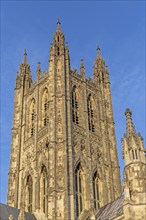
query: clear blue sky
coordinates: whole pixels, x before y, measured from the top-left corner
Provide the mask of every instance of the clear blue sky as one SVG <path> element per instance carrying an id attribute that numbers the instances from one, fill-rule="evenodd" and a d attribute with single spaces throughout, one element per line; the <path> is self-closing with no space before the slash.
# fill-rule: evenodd
<path id="1" fill-rule="evenodd" d="M 12 121 L 13 111 L 13 102 L 16 73 L 23 58 L 24 49 L 27 48 L 28 61 L 31 67 L 31 71 L 34 79 L 38 61 L 41 61 L 41 66 L 43 71 L 48 68 L 49 50 L 56 27 L 56 21 L 58 16 L 60 18 L 62 29 L 65 34 L 67 43 L 68 41 L 71 60 L 71 67 L 79 69 L 81 59 L 83 58 L 85 62 L 87 77 L 92 77 L 92 69 L 96 53 L 96 45 L 100 44 L 101 52 L 108 66 L 110 74 L 112 97 L 119 159 L 121 168 L 121 175 L 123 179 L 123 167 L 121 143 L 120 140 L 125 132 L 126 125 L 124 112 L 127 107 L 131 108 L 133 115 L 133 120 L 136 126 L 136 130 L 140 132 L 144 138 L 145 130 L 145 25 L 145 1 L 139 1 L 51 1 L 2 1 L 1 4 L 1 162 L 1 188 L 0 201 L 6 203 L 7 184 L 10 154 Z"/>

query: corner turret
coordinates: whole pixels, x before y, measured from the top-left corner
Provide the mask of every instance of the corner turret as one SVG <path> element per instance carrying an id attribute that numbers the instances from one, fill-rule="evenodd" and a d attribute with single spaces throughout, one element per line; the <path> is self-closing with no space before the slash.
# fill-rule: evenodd
<path id="1" fill-rule="evenodd" d="M 29 88 L 31 87 L 32 82 L 32 78 L 29 64 L 27 62 L 27 55 L 26 50 L 25 48 L 24 54 L 23 61 L 20 65 L 20 67 L 19 74 L 17 71 L 16 82 L 16 89 L 20 89 L 21 87 L 22 85 L 23 87 L 25 90 L 25 91 Z"/>
<path id="2" fill-rule="evenodd" d="M 126 118 L 126 134 L 124 135 L 124 139 L 120 140 L 122 141 L 123 153 L 123 157 L 125 161 L 125 164 L 126 166 L 130 164 L 131 163 L 139 162 L 146 163 L 144 151 L 145 151 L 144 148 L 143 139 L 139 132 L 137 135 L 132 119 L 132 113 L 128 107 L 125 112 Z"/>
<path id="3" fill-rule="evenodd" d="M 93 70 L 93 77 L 95 82 L 97 81 L 104 82 L 106 78 L 106 68 L 107 70 L 104 59 L 102 58 L 99 46 L 97 48 L 97 56 L 94 63 Z"/>
<path id="4" fill-rule="evenodd" d="M 128 107 L 125 112 L 126 118 L 126 133 L 121 141 L 122 143 L 123 153 L 123 157 L 125 161 L 124 176 L 124 190 L 125 202 L 129 201 L 135 204 L 141 203 L 142 205 L 145 201 L 144 201 L 146 197 L 146 166 L 145 151 L 143 143 L 143 139 L 140 134 L 139 132 L 137 135 L 132 119 L 132 113 Z"/>

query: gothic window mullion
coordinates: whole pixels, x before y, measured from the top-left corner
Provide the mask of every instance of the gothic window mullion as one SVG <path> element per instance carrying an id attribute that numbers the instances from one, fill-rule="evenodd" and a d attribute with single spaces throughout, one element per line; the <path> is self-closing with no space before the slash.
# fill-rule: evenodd
<path id="1" fill-rule="evenodd" d="M 74 87 L 72 94 L 72 118 L 73 122 L 76 122 L 74 123 L 79 124 L 79 118 L 78 103 L 78 98 L 76 93 L 76 89 Z"/>
<path id="2" fill-rule="evenodd" d="M 89 130 L 90 131 L 94 132 L 95 131 L 94 120 L 94 113 L 92 103 L 90 95 L 87 101 L 88 116 L 88 120 Z"/>

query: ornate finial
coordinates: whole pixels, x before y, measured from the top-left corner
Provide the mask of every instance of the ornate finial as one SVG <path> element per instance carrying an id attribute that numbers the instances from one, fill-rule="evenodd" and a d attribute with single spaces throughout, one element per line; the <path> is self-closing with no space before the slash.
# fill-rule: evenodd
<path id="1" fill-rule="evenodd" d="M 100 50 L 100 48 L 98 44 L 97 45 L 97 57 L 101 57 Z"/>
<path id="2" fill-rule="evenodd" d="M 27 55 L 26 48 L 24 51 L 24 55 Z"/>
<path id="3" fill-rule="evenodd" d="M 57 31 L 61 31 L 60 25 L 61 23 L 60 24 L 60 19 L 58 17 L 57 22 Z"/>
<path id="4" fill-rule="evenodd" d="M 132 113 L 130 109 L 128 107 L 125 112 L 125 114 L 126 116 L 130 114 L 131 116 L 132 114 Z"/>
<path id="5" fill-rule="evenodd" d="M 24 51 L 24 55 L 23 64 L 27 64 L 27 57 L 26 48 Z"/>
<path id="6" fill-rule="evenodd" d="M 60 22 L 60 20 L 61 19 L 57 18 L 57 25 L 58 25 L 62 24 Z"/>
<path id="7" fill-rule="evenodd" d="M 136 134 L 135 128 L 132 120 L 132 113 L 130 109 L 128 107 L 125 112 L 126 118 L 126 132 L 128 136 L 133 135 L 131 134 Z"/>
<path id="8" fill-rule="evenodd" d="M 85 70 L 84 61 L 85 60 L 81 59 L 80 69 L 80 73 L 81 75 L 85 75 Z"/>
<path id="9" fill-rule="evenodd" d="M 84 67 L 84 61 L 85 60 L 81 59 L 81 67 Z"/>

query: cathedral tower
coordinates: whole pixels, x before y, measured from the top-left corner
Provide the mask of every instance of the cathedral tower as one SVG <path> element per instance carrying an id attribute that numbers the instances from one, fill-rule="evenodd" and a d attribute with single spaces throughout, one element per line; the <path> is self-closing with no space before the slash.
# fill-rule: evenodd
<path id="1" fill-rule="evenodd" d="M 51 220 L 62 220 L 87 219 L 100 208 L 109 202 L 113 201 L 121 195 L 121 189 L 119 168 L 117 154 L 110 87 L 109 75 L 108 70 L 98 48 L 98 54 L 93 67 L 93 79 L 87 79 L 84 61 L 81 60 L 80 74 L 76 69 L 71 70 L 68 45 L 65 41 L 65 37 L 61 29 L 60 22 L 58 19 L 57 28 L 50 49 L 50 54 L 48 70 L 43 73 L 39 62 L 36 72 L 36 80 L 32 82 L 30 67 L 27 62 L 27 56 L 25 51 L 23 60 L 16 78 L 16 82 L 14 102 L 14 112 L 12 134 L 11 159 L 10 164 L 8 192 L 8 196 L 7 200 L 8 204 L 17 208 L 22 208 L 29 212 L 33 213 L 40 218 Z"/>

